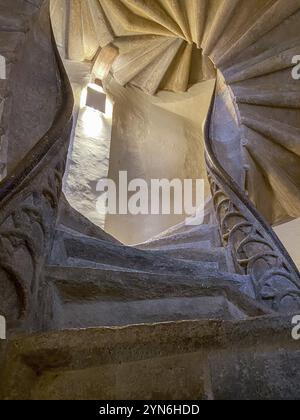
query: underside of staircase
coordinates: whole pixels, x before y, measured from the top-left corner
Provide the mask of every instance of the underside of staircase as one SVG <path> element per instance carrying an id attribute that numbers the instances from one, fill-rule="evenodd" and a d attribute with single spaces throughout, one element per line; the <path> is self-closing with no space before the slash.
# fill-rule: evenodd
<path id="1" fill-rule="evenodd" d="M 46 280 L 49 291 L 48 304 L 53 316 L 47 328 L 54 329 L 103 326 L 115 326 L 172 321 L 178 321 L 186 319 L 239 319 L 273 312 L 255 302 L 254 292 L 247 284 L 245 277 L 230 272 L 231 261 L 226 251 L 220 244 L 217 228 L 208 224 L 191 228 L 180 225 L 171 236 L 167 233 L 159 238 L 136 247 L 127 247 L 123 245 L 97 239 L 69 229 L 61 225 L 56 231 L 52 253 L 46 269 Z"/>
<path id="2" fill-rule="evenodd" d="M 136 87 L 151 95 L 161 91 L 184 92 L 196 83 L 214 78 L 218 79 L 211 135 L 218 158 L 226 166 L 226 170 L 246 193 L 259 211 L 273 226 L 300 217 L 300 174 L 299 170 L 300 96 L 299 82 L 292 78 L 293 57 L 299 54 L 299 22 L 300 16 L 298 0 L 182 0 L 91 0 L 87 2 L 51 0 L 51 9 L 56 39 L 64 57 L 73 60 L 91 60 L 94 65 L 94 76 L 102 78 L 109 72 L 119 84 Z"/>
<path id="3" fill-rule="evenodd" d="M 212 196 L 203 225 L 191 226 L 183 223 L 144 243 L 129 247 L 120 243 L 72 209 L 61 192 L 72 126 L 72 92 L 54 38 L 48 40 L 52 45 L 57 83 L 56 112 L 44 136 L 29 147 L 16 168 L 5 167 L 0 188 L 0 309 L 7 318 L 8 340 L 0 342 L 0 398 L 8 399 L 300 399 L 299 343 L 291 337 L 293 315 L 300 312 L 300 274 L 270 225 L 300 217 L 300 159 L 300 84 L 291 78 L 291 59 L 299 49 L 300 0 L 118 0 L 51 1 L 52 20 L 59 51 L 76 60 L 94 60 L 96 72 L 107 65 L 106 56 L 113 57 L 107 75 L 107 87 L 111 77 L 122 85 L 138 87 L 151 95 L 161 90 L 186 91 L 193 84 L 212 78 L 216 79 L 216 88 L 205 127 L 206 160 Z M 7 59 L 8 77 L 0 86 L 2 136 L 9 135 L 8 118 L 12 106 L 8 92 L 14 89 L 14 69 L 23 57 L 17 53 L 29 42 L 31 22 L 38 22 L 34 39 L 43 29 L 39 9 L 50 11 L 48 1 L 16 1 L 16 8 L 0 0 L 0 51 Z"/>

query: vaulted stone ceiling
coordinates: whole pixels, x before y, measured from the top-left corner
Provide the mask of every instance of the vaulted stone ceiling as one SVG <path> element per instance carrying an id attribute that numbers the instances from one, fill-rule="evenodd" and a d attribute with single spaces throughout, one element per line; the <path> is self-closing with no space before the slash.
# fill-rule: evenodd
<path id="1" fill-rule="evenodd" d="M 66 2 L 62 0 L 52 0 L 52 16 L 58 43 L 68 58 L 75 60 L 94 60 L 96 69 L 109 70 L 120 84 L 137 86 L 147 93 L 154 94 L 160 90 L 186 91 L 192 84 L 215 76 L 215 68 L 221 73 L 229 92 L 230 112 L 235 114 L 237 133 L 228 132 L 229 137 L 237 136 L 236 152 L 231 148 L 221 151 L 220 159 L 227 163 L 227 170 L 246 191 L 258 209 L 272 223 L 280 223 L 300 216 L 300 83 L 291 77 L 292 58 L 300 52 L 299 24 L 300 16 L 300 0 L 73 0 Z M 225 134 L 225 125 L 219 110 L 216 106 L 212 123 L 220 122 L 220 131 Z M 221 82 L 217 88 L 216 96 L 222 99 Z M 239 173 L 235 174 L 231 169 L 238 166 Z M 217 140 L 218 133 L 213 129 L 214 137 L 213 141 Z M 227 138 L 226 148 L 230 143 L 231 138 Z"/>

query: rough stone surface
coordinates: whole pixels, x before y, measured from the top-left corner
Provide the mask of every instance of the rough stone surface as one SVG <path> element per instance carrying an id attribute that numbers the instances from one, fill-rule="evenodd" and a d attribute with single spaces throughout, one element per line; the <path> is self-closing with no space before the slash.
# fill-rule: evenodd
<path id="1" fill-rule="evenodd" d="M 35 18 L 19 52 L 16 63 L 14 65 L 11 74 L 11 111 L 8 122 L 7 145 L 7 158 L 8 174 L 48 130 L 51 125 L 59 105 L 59 86 L 57 82 L 57 67 L 53 51 L 51 45 L 51 33 L 48 14 L 48 2 L 45 1 L 39 12 L 39 15 Z"/>
<path id="2" fill-rule="evenodd" d="M 97 399 L 143 399 L 198 400 L 213 399 L 220 400 L 267 399 L 300 399 L 299 343 L 291 339 L 291 318 L 266 317 L 265 318 L 234 322 L 208 321 L 191 321 L 150 325 L 133 326 L 124 328 L 103 328 L 64 332 L 17 338 L 9 342 L 5 369 L 1 371 L 0 387 L 3 399 Z"/>

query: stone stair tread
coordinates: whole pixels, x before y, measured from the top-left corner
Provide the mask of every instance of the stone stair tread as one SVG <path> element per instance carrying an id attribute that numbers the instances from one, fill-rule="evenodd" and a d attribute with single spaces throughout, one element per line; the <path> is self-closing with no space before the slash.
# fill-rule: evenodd
<path id="1" fill-rule="evenodd" d="M 211 242 L 208 240 L 198 241 L 179 242 L 174 242 L 159 244 L 151 243 L 147 246 L 147 250 L 151 250 L 155 251 L 162 250 L 160 251 L 168 250 L 195 249 L 200 250 L 204 250 L 211 249 L 212 247 Z"/>
<path id="2" fill-rule="evenodd" d="M 64 264 L 65 267 L 78 267 L 83 268 L 106 269 L 123 269 L 123 265 L 112 265 L 103 263 L 99 263 L 92 261 L 84 259 L 76 258 L 71 257 L 66 260 Z M 214 272 L 218 271 L 220 268 L 220 264 L 217 262 L 202 262 L 201 264 L 203 271 L 207 271 Z M 178 260 L 182 261 L 188 264 L 196 261 L 191 258 L 173 258 L 170 256 L 165 259 L 171 264 L 173 264 L 178 262 Z M 134 268 L 124 268 L 124 271 L 137 272 Z M 151 267 L 149 268 L 145 268 L 144 272 L 151 272 Z"/>
<path id="3" fill-rule="evenodd" d="M 279 70 L 285 66 L 292 67 L 292 61 L 291 59 L 293 55 L 297 55 L 297 51 L 300 43 L 299 37 L 298 37 L 282 43 L 266 50 L 265 50 L 260 54 L 256 55 L 250 59 L 238 63 L 224 71 L 224 76 L 228 84 L 240 82 L 247 79 L 269 74 Z"/>
<path id="4" fill-rule="evenodd" d="M 166 257 L 172 258 L 176 260 L 188 263 L 189 262 L 198 262 L 202 264 L 211 264 L 220 271 L 224 272 L 228 271 L 228 267 L 226 255 L 226 251 L 222 248 L 217 249 L 212 249 L 208 250 L 202 249 L 181 249 L 157 250 L 151 251 Z"/>
<path id="5" fill-rule="evenodd" d="M 213 231 L 217 231 L 218 227 L 215 225 L 210 225 L 206 224 L 194 226 L 190 225 L 186 225 L 185 222 L 184 222 L 172 227 L 158 235 L 150 239 L 149 241 L 145 242 L 145 244 L 153 242 L 157 240 L 163 239 L 171 237 L 171 238 L 176 236 L 179 235 L 184 237 L 186 235 L 193 235 L 198 233 L 200 235 L 204 234 L 203 235 L 207 234 L 208 235 Z M 144 244 L 139 244 L 142 245 Z"/>
<path id="6" fill-rule="evenodd" d="M 88 219 L 83 215 L 74 209 L 67 200 L 64 194 L 62 194 L 59 205 L 59 217 L 57 231 L 64 231 L 69 232 L 75 235 L 87 236 L 92 238 L 105 240 L 116 243 L 121 244 L 119 241 L 107 233 L 102 229 L 94 224 Z M 84 72 L 88 71 L 85 68 Z"/>
<path id="7" fill-rule="evenodd" d="M 192 243 L 197 241 L 202 242 L 208 241 L 214 245 L 220 244 L 220 242 L 217 228 L 212 226 L 201 230 L 199 228 L 194 230 L 192 229 L 186 231 L 184 230 L 177 232 L 167 234 L 161 236 L 156 239 L 153 239 L 141 244 L 136 246 L 141 249 L 145 248 L 158 247 L 171 244 L 179 244 Z"/>
<path id="8" fill-rule="evenodd" d="M 252 85 L 251 87 L 239 85 L 233 85 L 232 90 L 236 98 L 237 102 L 242 104 L 259 105 L 268 107 L 281 108 L 289 108 L 298 109 L 300 106 L 300 94 L 298 89 L 295 84 L 288 83 L 281 88 L 276 90 L 269 88 L 262 88 L 258 82 L 257 85 Z"/>
<path id="9" fill-rule="evenodd" d="M 203 268 L 203 263 L 208 263 L 205 268 L 209 270 L 215 271 L 219 268 L 226 272 L 226 259 L 224 254 L 218 250 L 196 249 L 196 255 L 190 259 L 192 253 L 189 249 L 177 250 L 166 250 L 160 254 L 157 250 L 143 250 L 125 246 L 96 239 L 79 234 L 73 234 L 63 231 L 57 231 L 52 254 L 49 260 L 49 264 L 70 265 L 74 264 L 82 266 L 94 266 L 101 265 L 123 267 L 131 269 L 136 268 L 140 270 L 151 271 L 161 271 L 170 273 L 178 271 L 182 274 L 186 269 L 189 274 L 200 272 Z M 173 252 L 181 254 L 181 258 L 176 258 L 176 255 L 171 255 Z"/>
<path id="10" fill-rule="evenodd" d="M 138 87 L 147 93 L 152 94 L 152 95 L 156 93 L 164 77 L 167 72 L 169 67 L 181 46 L 184 41 L 180 39 L 176 40 L 176 39 L 164 52 L 145 68 L 134 78 L 130 82 L 131 85 Z"/>
<path id="11" fill-rule="evenodd" d="M 177 244 L 173 246 L 171 245 L 165 246 L 159 247 L 161 248 L 147 249 L 146 251 L 156 254 L 162 252 L 160 253 L 165 254 L 169 252 L 172 253 L 172 252 L 176 253 L 176 252 L 180 253 L 181 251 L 186 253 L 191 252 L 197 253 L 200 255 L 205 255 L 214 257 L 217 255 L 222 255 L 226 252 L 224 248 L 220 247 L 203 246 L 201 243 L 188 243 L 186 244 Z"/>
<path id="12" fill-rule="evenodd" d="M 139 39 L 137 42 L 136 48 L 126 53 L 118 55 L 119 56 L 113 65 L 113 74 L 117 81 L 123 86 L 135 78 L 155 60 L 169 50 L 174 43 L 177 43 L 176 39 L 172 38 L 168 38 L 156 37 L 147 41 L 148 48 L 145 47 L 145 40 L 143 40 L 138 45 Z M 117 45 L 122 49 L 122 41 Z"/>
<path id="13" fill-rule="evenodd" d="M 46 271 L 45 281 L 49 290 L 48 297 L 56 302 L 56 311 L 49 325 L 49 329 L 57 329 L 92 326 L 120 326 L 124 325 L 171 321 L 186 319 L 240 319 L 267 314 L 269 311 L 253 300 L 249 293 L 247 297 L 243 289 L 246 280 L 241 276 L 227 274 L 223 275 L 203 272 L 197 276 L 140 272 L 117 270 L 70 267 L 59 267 L 49 266 Z M 80 312 L 80 317 L 75 315 Z"/>
<path id="14" fill-rule="evenodd" d="M 267 33 L 271 33 L 274 28 L 278 27 L 280 23 L 295 13 L 299 7 L 298 1 L 291 0 L 284 8 L 281 2 L 277 1 L 260 16 L 256 21 L 237 41 L 230 45 L 230 48 L 217 58 L 216 64 L 222 68 L 230 67 L 233 59 L 249 49 L 254 43 L 254 41 L 264 37 Z"/>
<path id="15" fill-rule="evenodd" d="M 145 292 L 149 293 L 152 297 L 162 293 L 167 292 L 172 295 L 184 294 L 185 289 L 189 291 L 220 288 L 233 290 L 237 292 L 242 289 L 247 291 L 244 296 L 253 297 L 250 289 L 247 289 L 248 282 L 245 276 L 229 273 L 221 273 L 216 271 L 204 270 L 200 273 L 192 275 L 187 273 L 175 273 L 151 272 L 140 270 L 129 269 L 122 267 L 105 266 L 97 268 L 93 267 L 73 267 L 54 265 L 47 265 L 45 273 L 47 279 L 63 286 L 68 285 L 69 291 L 80 289 L 80 293 L 79 298 L 83 300 L 85 296 L 90 296 L 94 298 L 95 289 L 91 288 L 85 288 L 84 284 L 94 284 L 102 297 L 116 290 L 125 294 L 131 296 L 133 290 L 141 292 L 140 297 L 146 298 Z"/>
<path id="16" fill-rule="evenodd" d="M 108 287 L 113 278 L 113 282 L 126 290 L 126 281 L 134 281 L 135 287 L 145 287 L 152 291 L 161 284 L 170 286 L 173 291 L 178 287 L 187 286 L 192 287 L 202 288 L 214 286 L 230 287 L 231 285 L 237 288 L 244 284 L 246 281 L 244 277 L 239 275 L 227 273 L 221 273 L 204 270 L 200 273 L 193 275 L 185 273 L 166 273 L 160 272 L 156 273 L 143 270 L 137 270 L 114 266 L 103 266 L 102 268 L 84 267 L 71 267 L 55 265 L 48 265 L 46 268 L 46 276 L 59 280 L 67 281 L 71 284 L 76 282 L 80 285 L 83 282 L 96 282 L 100 287 L 104 287 L 106 282 Z M 129 292 L 132 287 L 128 287 Z"/>

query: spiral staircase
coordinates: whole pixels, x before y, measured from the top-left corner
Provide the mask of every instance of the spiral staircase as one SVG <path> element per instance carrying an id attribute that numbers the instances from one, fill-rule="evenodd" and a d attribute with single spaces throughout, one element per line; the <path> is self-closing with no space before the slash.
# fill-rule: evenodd
<path id="1" fill-rule="evenodd" d="M 108 71 L 121 85 L 133 85 L 152 95 L 164 89 L 183 93 L 194 83 L 214 77 L 217 84 L 205 127 L 206 159 L 214 209 L 209 209 L 204 225 L 197 227 L 177 226 L 146 243 L 135 247 L 127 247 L 110 237 L 73 210 L 64 199 L 61 191 L 72 121 L 72 92 L 53 38 L 52 43 L 58 68 L 60 105 L 50 129 L 13 171 L 0 183 L 1 292 L 0 308 L 8 320 L 9 340 L 0 343 L 0 391 L 3 399 L 49 399 L 53 398 L 90 399 L 188 399 L 299 398 L 299 371 L 293 367 L 299 363 L 299 344 L 291 338 L 291 315 L 300 311 L 300 274 L 270 225 L 299 217 L 300 84 L 291 77 L 292 58 L 300 50 L 298 31 L 300 16 L 300 0 L 182 0 L 95 0 L 51 1 L 52 20 L 60 52 L 72 60 L 94 60 L 94 72 Z M 22 44 L 15 43 L 27 13 L 34 13 L 45 1 L 17 1 L 17 9 L 0 3 L 0 31 L 13 39 L 0 53 L 17 54 Z M 4 101 L 5 112 L 11 111 Z"/>
<path id="2" fill-rule="evenodd" d="M 292 58 L 299 53 L 298 23 L 299 19 L 299 2 L 295 0 L 284 2 L 269 0 L 252 2 L 236 0 L 192 0 L 188 1 L 162 0 L 149 1 L 139 0 L 124 0 L 113 2 L 106 0 L 73 1 L 69 3 L 52 0 L 52 14 L 59 27 L 56 31 L 65 56 L 74 60 L 93 60 L 95 74 L 111 64 L 111 73 L 119 84 L 136 86 L 148 94 L 154 94 L 161 90 L 184 92 L 195 83 L 217 77 L 218 83 L 216 95 L 215 120 L 212 125 L 215 146 L 221 157 L 225 147 L 228 155 L 226 170 L 246 190 L 249 197 L 261 214 L 272 224 L 279 224 L 299 217 L 300 200 L 299 191 L 299 82 L 292 78 Z M 215 126 L 219 114 L 231 114 L 230 135 L 239 140 L 224 139 L 224 129 Z M 65 31 L 61 35 L 63 16 L 68 20 L 63 27 Z M 110 52 L 116 50 L 117 56 Z"/>

